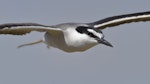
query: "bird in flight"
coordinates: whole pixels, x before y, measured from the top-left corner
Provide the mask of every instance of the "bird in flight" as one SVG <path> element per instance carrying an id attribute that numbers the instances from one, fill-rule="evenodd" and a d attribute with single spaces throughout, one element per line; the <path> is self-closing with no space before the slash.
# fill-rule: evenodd
<path id="1" fill-rule="evenodd" d="M 46 47 L 52 47 L 57 48 L 63 51 L 68 52 L 80 52 L 85 51 L 99 44 L 103 44 L 110 47 L 113 47 L 113 45 L 104 39 L 104 35 L 102 32 L 103 29 L 116 26 L 127 23 L 144 21 L 150 21 L 150 11 L 146 11 L 148 12 L 143 12 L 128 14 L 121 15 L 105 18 L 101 20 L 89 23 L 64 23 L 56 25 L 51 26 L 43 25 L 35 23 L 11 23 L 1 24 L 0 27 L 0 34 L 20 35 L 24 35 L 28 33 L 31 33 L 32 31 L 43 32 L 45 33 L 43 39 L 30 43 L 24 44 L 17 47 L 22 47 L 40 43 L 44 43 L 48 46 Z"/>

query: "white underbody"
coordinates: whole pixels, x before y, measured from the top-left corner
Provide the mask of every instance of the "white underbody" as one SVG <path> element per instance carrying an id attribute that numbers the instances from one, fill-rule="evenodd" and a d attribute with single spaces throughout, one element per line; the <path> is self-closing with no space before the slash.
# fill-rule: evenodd
<path id="1" fill-rule="evenodd" d="M 86 50 L 98 44 L 97 41 L 93 40 L 93 39 L 88 37 L 88 36 L 84 34 L 80 34 L 75 31 L 73 30 L 75 29 L 69 29 L 64 31 L 66 32 L 64 33 L 65 32 L 57 34 L 52 34 L 47 32 L 46 34 L 45 32 L 44 41 L 47 45 L 48 47 L 51 46 L 57 48 L 66 52 L 81 52 Z M 73 33 L 70 33 L 71 32 Z"/>

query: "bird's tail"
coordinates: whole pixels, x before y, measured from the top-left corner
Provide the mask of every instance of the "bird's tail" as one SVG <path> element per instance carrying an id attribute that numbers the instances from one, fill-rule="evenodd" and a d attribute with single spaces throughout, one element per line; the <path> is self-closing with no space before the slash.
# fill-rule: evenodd
<path id="1" fill-rule="evenodd" d="M 20 45 L 16 48 L 22 48 L 23 47 L 32 45 L 41 43 L 45 42 L 43 40 L 40 40 L 30 43 Z"/>

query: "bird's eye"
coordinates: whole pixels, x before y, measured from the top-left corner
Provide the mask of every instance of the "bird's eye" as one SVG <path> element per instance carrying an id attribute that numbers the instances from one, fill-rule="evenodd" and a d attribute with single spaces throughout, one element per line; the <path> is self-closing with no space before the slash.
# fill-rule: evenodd
<path id="1" fill-rule="evenodd" d="M 95 31 L 91 28 L 82 26 L 80 26 L 76 28 L 77 31 L 82 34 L 86 34 L 91 37 L 94 38 L 99 38 L 97 36 L 92 33 L 92 31 Z"/>
<path id="2" fill-rule="evenodd" d="M 90 37 L 97 38 L 97 36 L 96 36 L 92 33 L 88 32 L 88 34 Z"/>

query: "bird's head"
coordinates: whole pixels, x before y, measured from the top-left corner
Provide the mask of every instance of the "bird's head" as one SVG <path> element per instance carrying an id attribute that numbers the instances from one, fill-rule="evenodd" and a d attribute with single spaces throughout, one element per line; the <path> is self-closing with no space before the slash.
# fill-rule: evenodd
<path id="1" fill-rule="evenodd" d="M 76 31 L 82 34 L 85 34 L 93 40 L 97 42 L 98 43 L 106 45 L 106 46 L 113 47 L 113 45 L 104 39 L 104 36 L 101 30 L 97 29 L 93 27 L 85 26 L 78 26 L 76 29 Z"/>

